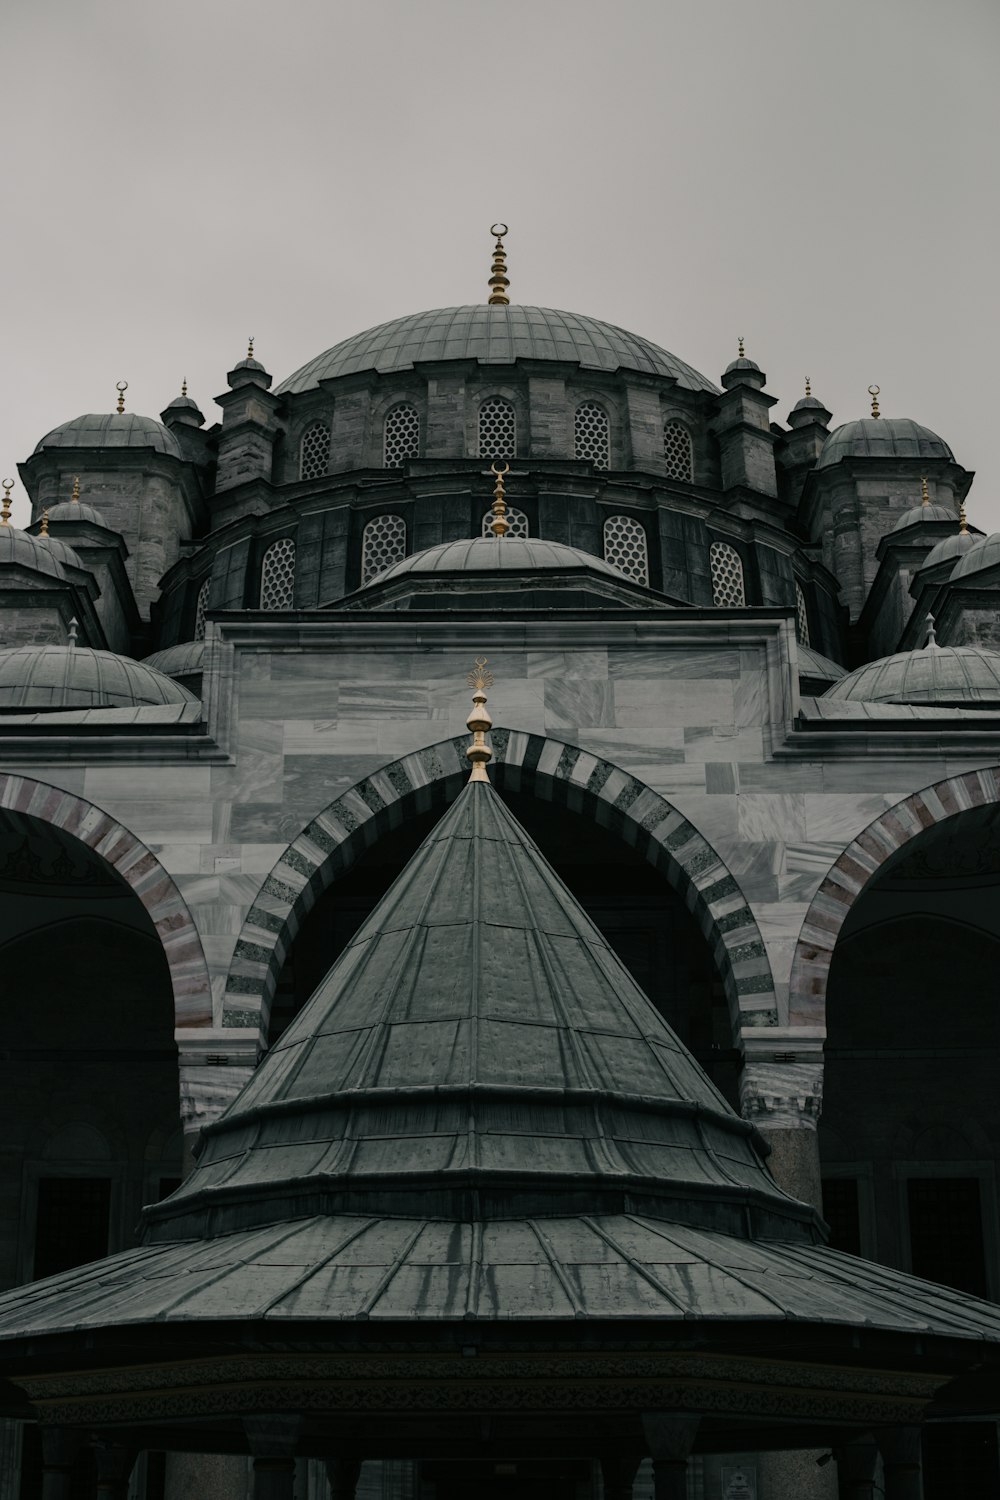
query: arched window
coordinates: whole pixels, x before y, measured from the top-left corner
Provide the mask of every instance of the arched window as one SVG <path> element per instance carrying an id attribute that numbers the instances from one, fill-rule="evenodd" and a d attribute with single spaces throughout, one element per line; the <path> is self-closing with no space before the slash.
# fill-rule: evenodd
<path id="1" fill-rule="evenodd" d="M 419 456 L 420 431 L 418 411 L 411 403 L 399 403 L 391 408 L 386 415 L 384 426 L 384 468 L 400 467 L 407 459 Z"/>
<path id="2" fill-rule="evenodd" d="M 529 534 L 528 516 L 522 511 L 513 507 L 508 507 L 506 511 L 506 518 L 509 528 L 505 537 L 526 538 Z M 482 525 L 482 535 L 486 537 L 492 535 L 492 523 L 494 516 L 492 509 L 484 513 Z"/>
<path id="3" fill-rule="evenodd" d="M 367 584 L 406 555 L 406 525 L 404 519 L 397 515 L 382 515 L 366 523 L 362 538 L 362 584 Z"/>
<path id="4" fill-rule="evenodd" d="M 268 547 L 263 557 L 261 569 L 260 606 L 261 610 L 285 610 L 293 607 L 294 594 L 295 542 L 291 537 L 282 537 Z"/>
<path id="5" fill-rule="evenodd" d="M 796 628 L 799 641 L 806 646 L 810 646 L 810 636 L 807 606 L 804 591 L 797 580 L 795 586 L 796 610 Z"/>
<path id="6" fill-rule="evenodd" d="M 685 426 L 677 420 L 670 420 L 664 424 L 663 435 L 663 444 L 665 464 L 667 476 L 690 483 L 693 478 L 693 458 L 691 438 Z"/>
<path id="7" fill-rule="evenodd" d="M 746 605 L 743 564 L 738 552 L 731 544 L 714 540 L 710 547 L 710 561 L 713 601 L 716 607 L 741 607 Z"/>
<path id="8" fill-rule="evenodd" d="M 300 445 L 300 479 L 307 480 L 321 477 L 326 473 L 329 461 L 330 439 L 330 429 L 321 421 L 316 421 L 308 426 L 303 432 Z"/>
<path id="9" fill-rule="evenodd" d="M 626 576 L 644 585 L 648 585 L 648 567 L 647 544 L 645 530 L 639 522 L 629 516 L 617 515 L 608 518 L 604 524 L 604 559 Z"/>
<path id="10" fill-rule="evenodd" d="M 205 579 L 201 585 L 197 596 L 195 612 L 193 640 L 200 641 L 205 640 L 206 628 L 206 613 L 210 588 L 210 579 Z"/>
<path id="11" fill-rule="evenodd" d="M 610 460 L 610 424 L 606 412 L 594 401 L 585 401 L 577 407 L 574 420 L 575 458 L 591 461 L 596 469 L 608 469 Z"/>
<path id="12" fill-rule="evenodd" d="M 478 421 L 479 455 L 490 460 L 508 460 L 515 458 L 516 446 L 516 419 L 514 407 L 508 400 L 495 395 L 483 401 L 479 408 Z"/>

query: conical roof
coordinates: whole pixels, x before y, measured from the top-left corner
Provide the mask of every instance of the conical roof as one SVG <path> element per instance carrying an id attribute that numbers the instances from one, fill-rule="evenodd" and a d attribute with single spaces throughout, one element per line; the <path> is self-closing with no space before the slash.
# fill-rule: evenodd
<path id="1" fill-rule="evenodd" d="M 204 1131 L 198 1167 L 177 1195 L 148 1212 L 151 1240 L 205 1232 L 207 1214 L 215 1232 L 316 1212 L 436 1213 L 455 1218 L 547 1212 L 657 1206 L 679 1221 L 741 1233 L 750 1225 L 772 1234 L 811 1238 L 815 1215 L 777 1188 L 764 1167 L 765 1148 L 752 1127 L 733 1112 L 628 973 L 488 782 L 471 782 L 431 834 L 224 1117 Z"/>

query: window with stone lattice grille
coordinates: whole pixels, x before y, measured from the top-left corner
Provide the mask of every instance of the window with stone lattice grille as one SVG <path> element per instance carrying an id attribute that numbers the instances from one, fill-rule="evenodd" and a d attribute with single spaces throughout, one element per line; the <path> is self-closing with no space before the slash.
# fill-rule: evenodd
<path id="1" fill-rule="evenodd" d="M 606 412 L 595 402 L 585 401 L 576 408 L 574 424 L 575 458 L 591 461 L 596 469 L 608 469 L 610 461 L 610 423 Z"/>
<path id="2" fill-rule="evenodd" d="M 407 459 L 419 456 L 420 434 L 419 416 L 416 407 L 409 403 L 399 403 L 391 408 L 386 415 L 384 426 L 384 467 L 389 468 L 400 467 Z"/>
<path id="3" fill-rule="evenodd" d="M 663 443 L 666 472 L 668 476 L 686 482 L 691 482 L 693 478 L 693 456 L 691 438 L 685 426 L 680 421 L 672 420 L 664 423 L 663 436 Z"/>
<path id="4" fill-rule="evenodd" d="M 493 460 L 507 460 L 515 458 L 516 446 L 516 418 L 514 406 L 504 398 L 498 396 L 485 399 L 479 407 L 478 422 L 479 456 Z"/>
<path id="5" fill-rule="evenodd" d="M 364 528 L 362 539 L 362 583 L 367 584 L 386 570 L 389 566 L 406 556 L 406 526 L 404 518 L 397 515 L 383 515 L 370 520 Z"/>
<path id="6" fill-rule="evenodd" d="M 648 585 L 648 559 L 646 535 L 643 526 L 633 518 L 621 515 L 608 517 L 603 527 L 605 560 L 626 576 L 644 585 Z"/>
<path id="7" fill-rule="evenodd" d="M 300 478 L 306 480 L 318 478 L 326 474 L 329 460 L 330 440 L 330 430 L 324 422 L 316 421 L 308 426 L 303 432 L 300 445 Z"/>
<path id="8" fill-rule="evenodd" d="M 716 607 L 743 607 L 746 603 L 743 564 L 738 552 L 731 544 L 714 540 L 710 547 L 710 561 L 713 601 Z"/>
<path id="9" fill-rule="evenodd" d="M 796 609 L 796 628 L 799 641 L 806 646 L 810 646 L 810 636 L 807 606 L 804 592 L 800 584 L 796 580 L 795 585 Z"/>
<path id="10" fill-rule="evenodd" d="M 291 537 L 282 537 L 268 547 L 263 557 L 261 570 L 260 605 L 261 610 L 283 610 L 292 608 L 294 599 L 295 544 Z"/>
<path id="11" fill-rule="evenodd" d="M 529 525 L 527 516 L 522 510 L 508 506 L 505 517 L 508 523 L 508 530 L 505 534 L 506 537 L 525 538 L 529 536 Z M 482 533 L 484 537 L 493 535 L 492 526 L 494 515 L 492 509 L 484 513 L 482 525 Z"/>
<path id="12" fill-rule="evenodd" d="M 210 580 L 205 578 L 199 589 L 196 602 L 193 639 L 197 641 L 205 640 L 206 628 L 206 615 L 210 586 Z"/>

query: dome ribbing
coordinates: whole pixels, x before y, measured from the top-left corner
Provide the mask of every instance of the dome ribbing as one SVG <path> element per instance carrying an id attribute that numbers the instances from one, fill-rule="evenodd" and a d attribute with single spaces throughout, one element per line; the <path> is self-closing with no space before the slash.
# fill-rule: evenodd
<path id="1" fill-rule="evenodd" d="M 64 645 L 47 644 L 21 646 L 0 651 L 0 709 L 29 711 L 71 708 L 117 708 L 197 701 L 185 688 L 145 664 L 102 650 Z"/>
<path id="2" fill-rule="evenodd" d="M 910 704 L 928 703 L 960 706 L 974 703 L 1000 707 L 1000 652 L 977 647 L 940 647 L 935 644 L 921 649 L 898 653 L 862 666 L 836 682 L 824 695 L 824 699 Z"/>
<path id="3" fill-rule="evenodd" d="M 579 549 L 539 538 L 482 537 L 452 541 L 417 552 L 393 564 L 370 582 L 368 587 L 414 574 L 465 572 L 494 572 L 529 571 L 548 572 L 564 569 L 588 568 L 621 582 L 623 574 L 603 559 Z"/>
<path id="4" fill-rule="evenodd" d="M 824 443 L 817 461 L 817 469 L 831 466 L 846 458 L 896 458 L 945 459 L 953 462 L 953 454 L 946 442 L 931 430 L 907 418 L 877 418 L 869 417 L 849 422 L 834 429 Z"/>

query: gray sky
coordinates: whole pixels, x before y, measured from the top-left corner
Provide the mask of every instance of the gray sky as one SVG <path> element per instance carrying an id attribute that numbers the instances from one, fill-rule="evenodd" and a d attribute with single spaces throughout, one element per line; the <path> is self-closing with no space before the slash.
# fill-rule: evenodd
<path id="1" fill-rule="evenodd" d="M 988 530 L 1000 528 L 1000 445 L 994 432 L 997 280 L 1000 5 L 986 0 L 506 0 L 284 0 L 172 0 L 171 4 L 12 0 L 3 13 L 4 395 L 0 469 L 8 474 L 49 428 L 84 411 L 113 409 L 116 379 L 129 380 L 128 408 L 156 416 L 186 377 L 208 420 L 250 333 L 275 381 L 341 338 L 408 311 L 485 299 L 492 220 L 507 220 L 512 298 L 597 315 L 650 338 L 717 380 L 742 332 L 784 419 L 808 375 L 838 423 L 868 412 L 867 384 L 880 383 L 883 415 L 906 415 L 935 428 L 976 476 L 969 519 Z"/>

